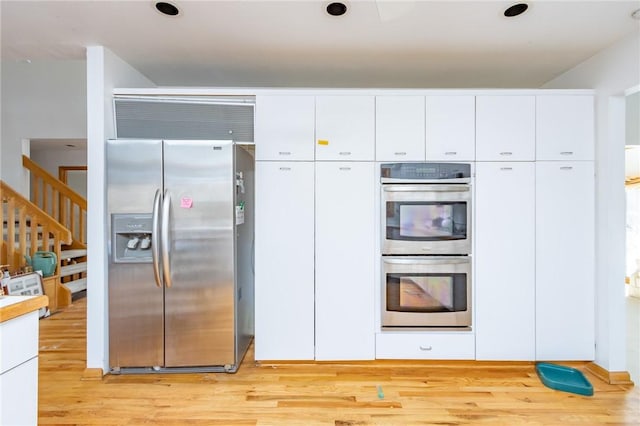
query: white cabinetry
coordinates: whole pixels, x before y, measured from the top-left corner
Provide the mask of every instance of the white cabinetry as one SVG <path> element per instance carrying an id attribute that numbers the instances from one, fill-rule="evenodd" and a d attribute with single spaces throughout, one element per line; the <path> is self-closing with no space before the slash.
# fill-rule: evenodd
<path id="1" fill-rule="evenodd" d="M 475 351 L 474 344 L 475 340 L 472 332 L 459 331 L 461 332 L 426 332 L 422 333 L 416 332 L 412 333 L 406 332 L 385 332 L 376 334 L 376 359 L 460 359 L 469 360 L 474 359 Z"/>
<path id="2" fill-rule="evenodd" d="M 314 356 L 314 162 L 256 162 L 256 168 L 255 281 L 255 359 L 260 360 L 312 360 Z"/>
<path id="3" fill-rule="evenodd" d="M 534 162 L 502 162 L 480 163 L 476 165 L 476 217 L 474 258 L 476 266 L 475 282 L 476 342 L 476 357 L 480 360 L 535 360 L 535 173 Z"/>
<path id="4" fill-rule="evenodd" d="M 0 390 L 0 425 L 37 425 L 38 414 L 38 311 L 36 310 L 6 321 L 0 324 Z"/>
<path id="5" fill-rule="evenodd" d="M 315 100 L 313 96 L 289 96 L 265 95 L 256 97 L 255 135 L 256 145 L 256 160 L 271 160 L 288 161 L 292 160 L 305 161 L 314 161 L 314 148 Z"/>
<path id="6" fill-rule="evenodd" d="M 360 360 L 373 359 L 375 355 L 374 320 L 374 294 L 376 287 L 374 280 L 374 223 L 375 211 L 374 196 L 375 178 L 373 162 L 316 162 L 316 169 L 316 328 L 316 360 Z"/>
<path id="7" fill-rule="evenodd" d="M 375 156 L 375 109 L 374 96 L 346 96 L 316 96 L 316 160 L 353 161 L 373 161 Z"/>
<path id="8" fill-rule="evenodd" d="M 441 95 L 443 96 L 426 96 L 426 161 L 474 161 L 475 157 L 475 96 Z"/>
<path id="9" fill-rule="evenodd" d="M 485 95 L 476 97 L 476 161 L 533 161 L 535 157 L 535 97 L 522 95 Z"/>
<path id="10" fill-rule="evenodd" d="M 541 360 L 593 360 L 595 354 L 594 315 L 594 167 L 592 162 L 536 162 L 536 359 Z"/>
<path id="11" fill-rule="evenodd" d="M 421 96 L 376 96 L 375 129 L 376 161 L 425 161 L 425 98 Z"/>
<path id="12" fill-rule="evenodd" d="M 536 160 L 562 160 L 566 161 L 579 160 L 594 160 L 594 100 L 592 95 L 542 95 L 536 97 Z"/>

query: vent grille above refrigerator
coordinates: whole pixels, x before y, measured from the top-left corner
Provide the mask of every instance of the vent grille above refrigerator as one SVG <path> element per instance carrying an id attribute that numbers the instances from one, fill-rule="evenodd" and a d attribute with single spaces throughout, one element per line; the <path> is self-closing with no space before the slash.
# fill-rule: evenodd
<path id="1" fill-rule="evenodd" d="M 194 140 L 232 140 L 236 142 L 254 142 L 254 108 L 255 100 L 251 97 L 230 97 L 212 100 L 188 99 L 154 98 L 114 98 L 116 133 L 118 139 L 171 139 Z"/>

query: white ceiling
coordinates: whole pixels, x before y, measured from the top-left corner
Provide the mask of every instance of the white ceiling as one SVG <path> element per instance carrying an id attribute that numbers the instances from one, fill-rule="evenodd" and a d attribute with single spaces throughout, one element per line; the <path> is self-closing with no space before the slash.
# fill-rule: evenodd
<path id="1" fill-rule="evenodd" d="M 178 17 L 167 17 L 157 12 L 151 0 L 119 1 L 18 1 L 2 0 L 0 4 L 2 60 L 84 59 L 84 46 L 104 45 L 160 86 L 416 87 L 537 87 L 640 28 L 640 21 L 630 18 L 631 13 L 640 7 L 640 1 L 529 1 L 529 10 L 518 18 L 503 17 L 504 9 L 518 1 L 440 1 L 348 0 L 348 13 L 341 17 L 331 17 L 324 10 L 329 1 L 308 0 L 286 1 L 245 0 L 227 1 L 171 1 L 182 10 Z"/>

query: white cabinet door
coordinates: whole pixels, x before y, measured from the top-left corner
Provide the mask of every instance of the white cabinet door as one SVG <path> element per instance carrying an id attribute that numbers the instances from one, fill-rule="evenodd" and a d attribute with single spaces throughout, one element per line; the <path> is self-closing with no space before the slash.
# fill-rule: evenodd
<path id="1" fill-rule="evenodd" d="M 502 162 L 480 163 L 476 164 L 476 186 L 475 265 L 476 358 L 480 360 L 535 360 L 535 167 L 533 162 Z"/>
<path id="2" fill-rule="evenodd" d="M 268 160 L 287 161 L 291 160 L 308 161 L 314 161 L 315 101 L 313 96 L 265 96 L 256 96 L 255 126 L 256 160 Z"/>
<path id="3" fill-rule="evenodd" d="M 594 168 L 593 162 L 536 162 L 536 359 L 541 360 L 593 360 L 595 355 L 594 316 Z"/>
<path id="4" fill-rule="evenodd" d="M 374 278 L 374 226 L 375 209 L 374 198 L 375 176 L 373 163 L 365 162 L 317 162 L 316 167 L 316 360 L 360 360 L 373 359 L 375 355 L 374 318 L 374 293 L 377 288 Z"/>
<path id="5" fill-rule="evenodd" d="M 376 161 L 425 161 L 425 101 L 423 96 L 376 96 L 375 129 Z"/>
<path id="6" fill-rule="evenodd" d="M 489 95 L 476 97 L 476 161 L 533 161 L 535 157 L 535 97 L 519 95 Z"/>
<path id="7" fill-rule="evenodd" d="M 10 370 L 0 375 L 0 425 L 36 425 L 38 420 L 38 357 L 34 357 L 29 360 Z"/>
<path id="8" fill-rule="evenodd" d="M 475 161 L 475 96 L 426 96 L 426 161 Z"/>
<path id="9" fill-rule="evenodd" d="M 255 281 L 255 359 L 260 360 L 312 360 L 314 356 L 314 162 L 256 162 Z"/>
<path id="10" fill-rule="evenodd" d="M 594 160 L 594 100 L 592 95 L 543 95 L 536 98 L 536 160 L 561 160 L 565 161 L 578 160 Z"/>
<path id="11" fill-rule="evenodd" d="M 374 120 L 375 114 L 374 96 L 317 96 L 316 101 L 316 160 L 357 161 L 373 161 L 375 152 L 375 124 Z"/>

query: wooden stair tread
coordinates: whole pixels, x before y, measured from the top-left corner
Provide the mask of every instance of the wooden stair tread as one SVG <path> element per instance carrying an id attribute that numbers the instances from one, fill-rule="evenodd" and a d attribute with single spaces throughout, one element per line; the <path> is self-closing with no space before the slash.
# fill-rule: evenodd
<path id="1" fill-rule="evenodd" d="M 83 257 L 87 255 L 87 250 L 85 249 L 71 249 L 69 250 L 62 250 L 61 253 L 61 258 L 64 259 L 68 259 L 80 257 Z"/>
<path id="2" fill-rule="evenodd" d="M 60 277 L 63 277 L 84 272 L 88 271 L 87 270 L 87 262 L 81 262 L 79 263 L 63 266 L 60 269 Z"/>
<path id="3" fill-rule="evenodd" d="M 70 282 L 64 283 L 62 284 L 65 286 L 70 290 L 72 294 L 74 294 L 81 291 L 86 290 L 87 286 L 87 278 L 85 277 L 86 278 L 81 278 Z"/>

